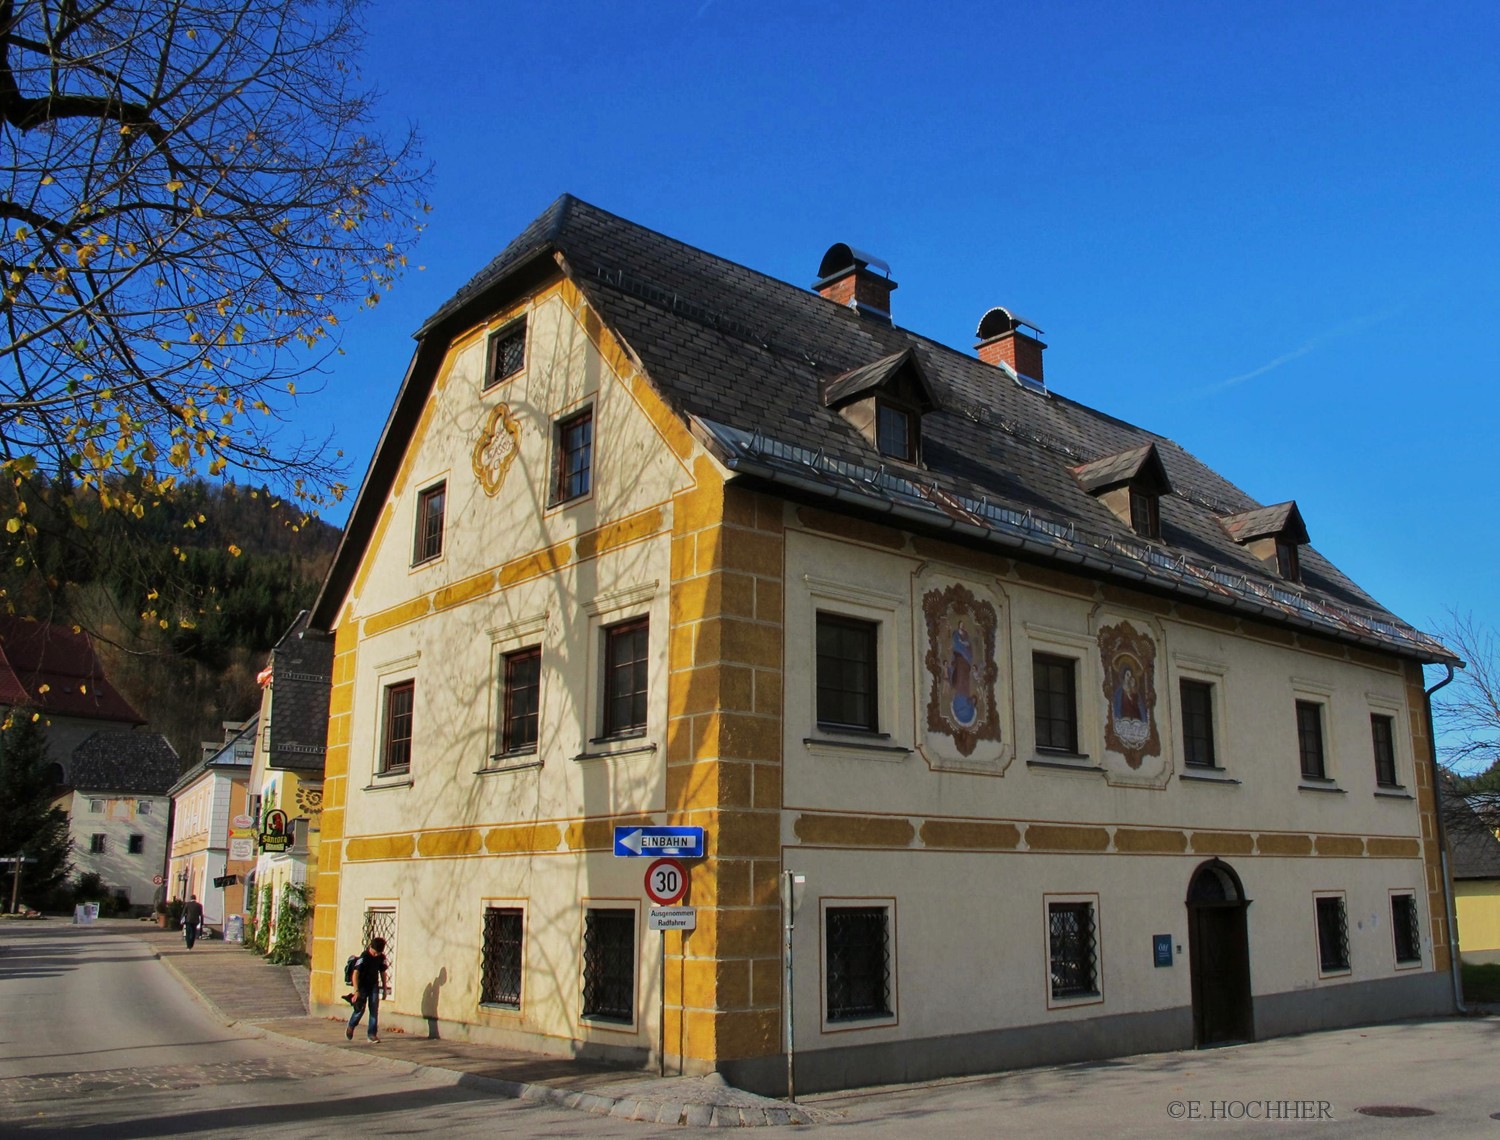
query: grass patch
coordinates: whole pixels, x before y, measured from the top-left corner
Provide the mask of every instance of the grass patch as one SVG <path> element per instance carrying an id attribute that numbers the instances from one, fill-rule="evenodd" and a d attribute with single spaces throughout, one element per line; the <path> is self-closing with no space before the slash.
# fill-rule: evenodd
<path id="1" fill-rule="evenodd" d="M 1466 1002 L 1500 1003 L 1500 962 L 1482 965 L 1466 964 L 1461 965 L 1463 990 Z"/>

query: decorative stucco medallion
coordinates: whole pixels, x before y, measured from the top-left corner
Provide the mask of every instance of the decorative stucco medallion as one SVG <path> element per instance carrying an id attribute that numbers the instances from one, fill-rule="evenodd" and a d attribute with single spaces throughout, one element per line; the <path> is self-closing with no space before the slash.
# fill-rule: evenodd
<path id="1" fill-rule="evenodd" d="M 520 439 L 519 423 L 511 414 L 508 404 L 500 403 L 492 410 L 474 447 L 472 463 L 474 472 L 487 495 L 495 496 L 504 482 L 506 474 L 518 451 Z"/>
<path id="2" fill-rule="evenodd" d="M 309 785 L 299 784 L 295 794 L 296 805 L 299 812 L 304 815 L 320 815 L 323 809 L 323 789 L 321 785 Z"/>
<path id="3" fill-rule="evenodd" d="M 1115 625 L 1102 627 L 1097 635 L 1103 669 L 1103 693 L 1107 703 L 1105 723 L 1105 743 L 1107 748 L 1122 755 L 1131 769 L 1140 768 L 1144 757 L 1160 755 L 1160 741 L 1154 714 L 1156 701 L 1155 684 L 1155 644 L 1147 634 L 1135 630 L 1127 620 Z"/>
<path id="4" fill-rule="evenodd" d="M 927 635 L 926 664 L 928 691 L 925 720 L 927 733 L 950 737 L 960 756 L 970 758 L 981 741 L 1000 741 L 1000 725 L 995 694 L 997 671 L 995 660 L 998 619 L 994 604 L 981 600 L 963 584 L 956 583 L 924 593 L 922 603 Z"/>

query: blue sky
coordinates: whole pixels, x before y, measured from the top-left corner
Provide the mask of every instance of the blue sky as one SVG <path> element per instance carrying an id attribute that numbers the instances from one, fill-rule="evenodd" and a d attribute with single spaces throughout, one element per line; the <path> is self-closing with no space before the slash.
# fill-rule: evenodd
<path id="1" fill-rule="evenodd" d="M 332 425 L 359 481 L 425 318 L 562 191 L 797 285 L 810 285 L 824 249 L 841 240 L 891 263 L 896 323 L 964 349 L 983 311 L 1003 303 L 1046 329 L 1048 382 L 1056 391 L 1174 438 L 1265 504 L 1296 498 L 1315 546 L 1398 615 L 1431 630 L 1451 607 L 1500 622 L 1492 583 L 1500 536 L 1490 517 L 1500 354 L 1492 310 L 1499 292 L 1500 8 L 1491 3 L 1038 3 L 1022 5 L 821 2 L 490 3 L 480 0 L 375 0 L 364 71 L 385 93 L 380 113 L 393 128 L 415 122 L 437 167 L 432 212 L 411 273 L 374 312 L 349 317 L 342 355 L 300 413 L 310 430 Z"/>

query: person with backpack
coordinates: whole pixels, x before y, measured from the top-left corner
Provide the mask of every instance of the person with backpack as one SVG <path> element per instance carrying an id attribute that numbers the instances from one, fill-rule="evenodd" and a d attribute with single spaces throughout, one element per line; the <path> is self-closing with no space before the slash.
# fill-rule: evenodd
<path id="1" fill-rule="evenodd" d="M 389 994 L 386 986 L 387 962 L 384 952 L 386 944 L 384 938 L 376 937 L 371 939 L 364 952 L 346 963 L 345 975 L 346 983 L 354 986 L 353 1010 L 346 1028 L 346 1039 L 352 1040 L 355 1029 L 368 1007 L 367 1035 L 369 1043 L 380 1043 L 378 1032 L 378 1012 L 380 1001 Z"/>
<path id="2" fill-rule="evenodd" d="M 196 941 L 201 934 L 204 918 L 203 906 L 198 902 L 195 895 L 190 895 L 189 899 L 183 906 L 181 914 L 181 920 L 185 943 L 188 950 L 192 950 Z"/>

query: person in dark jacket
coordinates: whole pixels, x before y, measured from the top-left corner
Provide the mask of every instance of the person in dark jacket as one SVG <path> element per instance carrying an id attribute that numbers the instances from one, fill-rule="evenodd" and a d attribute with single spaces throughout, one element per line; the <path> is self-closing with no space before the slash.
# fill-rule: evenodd
<path id="1" fill-rule="evenodd" d="M 189 899 L 183 906 L 181 917 L 182 926 L 187 949 L 191 951 L 202 931 L 204 915 L 203 907 L 196 899 L 196 895 L 190 895 Z"/>
<path id="2" fill-rule="evenodd" d="M 386 943 L 383 938 L 377 937 L 372 939 L 353 966 L 353 978 L 355 993 L 352 1012 L 346 1030 L 346 1039 L 352 1040 L 355 1029 L 368 1007 L 369 1017 L 367 1032 L 369 1043 L 379 1043 L 378 1028 L 378 1012 L 380 1001 L 388 995 L 386 984 L 387 962 L 384 952 Z"/>

